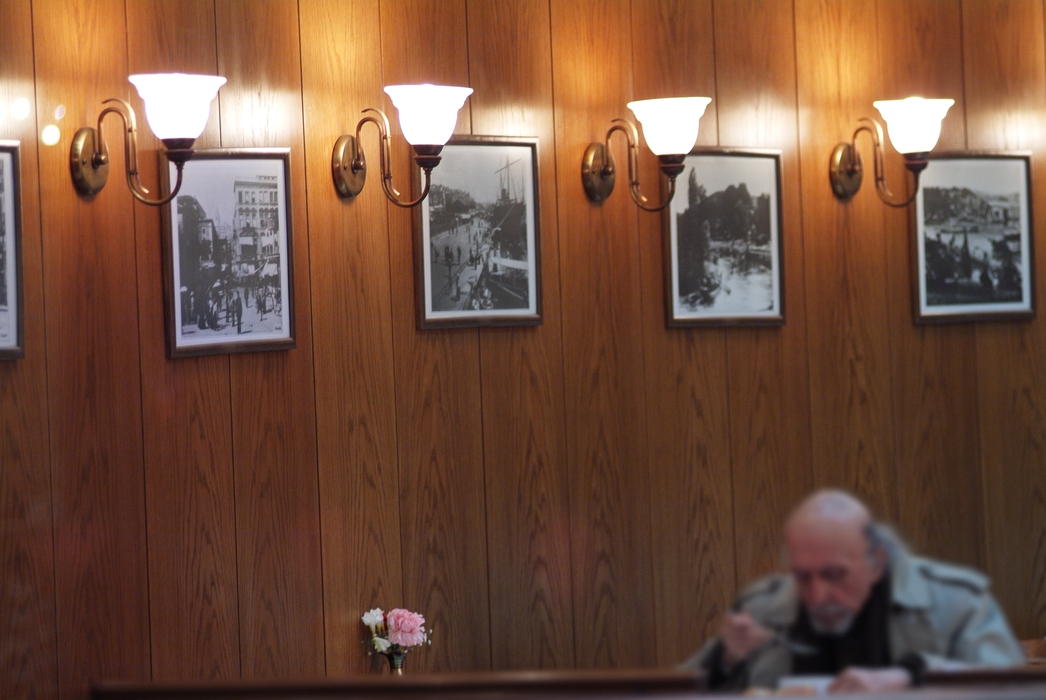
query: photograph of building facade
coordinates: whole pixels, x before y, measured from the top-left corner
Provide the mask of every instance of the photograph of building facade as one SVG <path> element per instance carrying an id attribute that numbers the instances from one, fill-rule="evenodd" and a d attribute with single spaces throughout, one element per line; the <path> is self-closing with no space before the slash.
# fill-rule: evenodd
<path id="1" fill-rule="evenodd" d="M 208 212 L 195 195 L 179 195 L 176 200 L 179 261 L 180 329 L 184 336 L 235 335 L 252 332 L 274 332 L 283 329 L 283 304 L 281 284 L 279 189 L 276 175 L 236 176 L 231 185 L 232 221 L 221 216 L 223 208 L 227 218 L 230 207 L 214 207 L 219 211 Z M 218 186 L 228 186 L 228 181 L 216 180 Z"/>

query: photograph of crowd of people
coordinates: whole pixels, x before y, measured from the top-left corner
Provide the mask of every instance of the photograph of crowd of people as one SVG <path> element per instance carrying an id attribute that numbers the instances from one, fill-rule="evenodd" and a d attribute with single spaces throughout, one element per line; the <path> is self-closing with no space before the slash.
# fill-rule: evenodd
<path id="1" fill-rule="evenodd" d="M 1013 311 L 1030 311 L 1030 271 L 1027 176 L 1026 162 L 1021 158 L 946 158 L 932 161 L 922 176 L 917 206 L 919 252 L 920 310 L 924 316 L 946 316 Z"/>
<path id="2" fill-rule="evenodd" d="M 687 325 L 694 323 L 755 322 L 767 323 L 782 322 L 779 229 L 779 188 L 780 156 L 776 153 L 734 152 L 693 154 L 688 157 L 669 211 L 670 288 L 668 292 L 669 322 Z"/>
<path id="3" fill-rule="evenodd" d="M 20 307 L 19 302 L 18 257 L 18 220 L 16 208 L 19 204 L 17 200 L 17 161 L 18 144 L 14 142 L 0 142 L 0 359 L 14 359 L 22 356 L 19 320 Z"/>
<path id="4" fill-rule="evenodd" d="M 532 323 L 540 321 L 537 248 L 536 142 L 513 143 L 484 141 L 467 142 L 461 137 L 443 149 L 441 165 L 433 171 L 430 192 L 421 208 L 421 247 L 423 279 L 417 281 L 424 294 L 418 301 L 422 306 L 421 325 L 481 325 L 491 323 Z"/>
<path id="5" fill-rule="evenodd" d="M 177 348 L 200 350 L 219 345 L 231 351 L 285 347 L 291 336 L 289 289 L 290 281 L 288 212 L 286 190 L 285 159 L 276 154 L 249 158 L 198 155 L 186 165 L 183 186 L 172 205 L 173 233 L 172 251 L 175 330 Z"/>

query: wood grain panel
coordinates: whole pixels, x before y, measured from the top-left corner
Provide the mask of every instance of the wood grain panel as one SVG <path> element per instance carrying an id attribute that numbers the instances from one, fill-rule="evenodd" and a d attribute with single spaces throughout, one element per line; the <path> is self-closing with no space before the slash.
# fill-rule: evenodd
<path id="1" fill-rule="evenodd" d="M 319 507 L 309 261 L 309 228 L 306 214 L 303 115 L 297 3 L 291 0 L 235 1 L 216 3 L 219 73 L 229 79 L 220 94 L 222 147 L 290 147 L 294 289 L 296 350 L 234 355 L 230 357 L 239 598 L 241 672 L 244 677 L 302 676 L 324 674 L 324 656 Z"/>
<path id="2" fill-rule="evenodd" d="M 893 362 L 893 396 L 899 524 L 912 542 L 932 555 L 983 567 L 983 520 L 981 498 L 978 429 L 975 338 L 972 325 L 915 326 L 912 321 L 912 292 L 909 259 L 914 209 L 886 210 L 887 271 Z M 951 97 L 957 100 L 943 126 L 939 150 L 964 148 L 961 11 L 958 0 L 917 3 L 889 0 L 879 3 L 879 48 L 884 100 L 910 96 Z M 888 147 L 888 184 L 899 195 L 911 192 L 910 176 L 903 167 L 903 160 Z"/>
<path id="3" fill-rule="evenodd" d="M 850 202 L 835 199 L 824 172 L 835 144 L 849 140 L 861 116 L 870 115 L 880 90 L 876 62 L 875 5 L 840 0 L 795 0 L 795 20 L 802 199 L 811 398 L 812 459 L 814 484 L 846 487 L 866 499 L 877 512 L 891 518 L 897 513 L 893 454 L 887 278 L 883 209 L 870 180 Z M 866 139 L 860 145 L 865 162 L 872 163 Z"/>
<path id="4" fill-rule="evenodd" d="M 1033 190 L 1033 222 L 1035 226 L 1036 308 L 1039 316 L 1030 323 L 978 324 L 976 328 L 978 389 L 987 565 L 998 598 L 1019 637 L 1040 637 L 1046 629 L 1046 470 L 1046 370 L 1042 361 L 1046 330 L 1042 317 L 1046 304 L 1043 276 L 1046 266 L 1046 245 L 1041 234 L 1046 217 L 1046 193 L 1041 186 Z M 1032 182 L 1046 183 L 1043 122 L 1046 117 L 1046 58 L 1044 48 L 1042 3 L 990 1 L 962 4 L 968 144 L 971 149 L 1032 149 Z"/>
<path id="5" fill-rule="evenodd" d="M 484 481 L 478 331 L 472 330 L 418 332 L 415 328 L 413 282 L 412 231 L 414 212 L 389 206 L 389 241 L 392 288 L 392 315 L 397 383 L 397 422 L 399 426 L 400 502 L 403 572 L 403 605 L 423 612 L 436 634 L 436 643 L 411 659 L 412 668 L 445 671 L 489 669 L 491 663 L 486 541 L 480 534 L 485 531 Z M 384 84 L 427 82 L 468 86 L 467 39 L 464 1 L 381 0 L 382 63 Z M 394 123 L 394 182 L 408 182 L 408 150 Z M 471 106 L 467 101 L 458 118 L 457 133 L 469 133 Z M 386 113 L 396 115 L 386 99 Z"/>
<path id="6" fill-rule="evenodd" d="M 490 594 L 492 661 L 494 669 L 527 668 L 571 668 L 574 664 L 568 488 L 563 393 L 562 332 L 559 287 L 559 241 L 556 217 L 555 160 L 549 6 L 544 0 L 471 0 L 467 5 L 470 74 L 475 93 L 471 99 L 472 133 L 539 137 L 538 185 L 544 322 L 539 328 L 512 329 L 490 328 L 480 333 L 489 580 Z"/>
<path id="7" fill-rule="evenodd" d="M 137 267 L 140 280 L 138 307 L 141 341 L 145 475 L 147 502 L 152 670 L 155 680 L 222 679 L 239 677 L 239 640 L 236 574 L 235 511 L 232 465 L 232 421 L 229 391 L 229 361 L 227 355 L 168 361 L 166 355 L 161 258 L 160 210 L 136 203 Z M 207 0 L 158 0 L 128 4 L 128 52 L 130 73 L 175 72 L 215 74 L 217 67 L 213 1 Z M 145 126 L 139 130 L 140 162 L 143 182 L 151 189 L 159 182 L 156 153 L 161 144 Z M 205 133 L 196 141 L 196 148 L 218 147 L 220 124 L 216 100 Z M 144 107 L 135 90 L 132 105 L 144 121 Z"/>
<path id="8" fill-rule="evenodd" d="M 651 510 L 652 546 L 658 657 L 660 665 L 675 665 L 695 650 L 716 627 L 719 614 L 735 590 L 730 471 L 730 430 L 726 370 L 726 332 L 720 329 L 666 329 L 664 317 L 662 215 L 644 212 L 639 214 L 639 255 L 642 273 L 643 330 L 651 502 L 660 506 Z M 632 3 L 632 57 L 636 98 L 700 95 L 715 96 L 716 86 L 712 2 L 646 0 Z M 654 156 L 643 145 L 641 155 L 641 179 L 650 197 L 659 196 L 660 172 Z M 713 101 L 702 120 L 698 140 L 703 146 L 716 144 L 717 102 Z M 619 196 L 629 199 L 622 179 Z"/>
<path id="9" fill-rule="evenodd" d="M 92 199 L 79 199 L 71 182 L 68 161 L 70 140 L 78 127 L 96 122 L 104 98 L 128 96 L 124 6 L 123 2 L 42 2 L 33 3 L 38 127 L 50 122 L 59 104 L 66 108 L 59 145 L 39 148 L 46 311 L 48 387 L 53 492 L 59 691 L 64 698 L 83 695 L 90 679 L 149 679 L 149 636 L 139 350 L 133 200 L 123 180 L 124 161 L 119 120 L 106 121 L 105 132 L 111 143 L 112 173 L 108 186 Z"/>
<path id="10" fill-rule="evenodd" d="M 353 132 L 364 107 L 381 104 L 382 81 L 374 62 L 381 55 L 378 0 L 347 3 L 338 0 L 301 2 L 302 68 L 304 97 L 313 311 L 317 318 L 330 320 L 314 326 L 314 353 L 317 375 L 324 377 L 316 386 L 327 674 L 359 673 L 370 667 L 359 615 L 365 610 L 398 606 L 402 598 L 394 377 L 388 231 L 384 197 L 376 169 L 361 196 L 344 202 L 336 198 L 330 174 L 330 155 L 337 136 Z M 377 163 L 377 132 L 369 127 L 363 133 L 365 152 Z"/>
<path id="11" fill-rule="evenodd" d="M 721 145 L 782 149 L 782 201 L 783 287 L 786 325 L 778 328 L 740 328 L 727 333 L 734 518 L 738 586 L 779 566 L 782 524 L 795 503 L 812 488 L 809 385 L 803 224 L 801 207 L 793 11 L 789 3 L 766 3 L 750 0 L 715 6 L 717 96 Z"/>
<path id="12" fill-rule="evenodd" d="M 631 42 L 629 2 L 607 0 L 596 3 L 551 3 L 551 17 L 559 230 L 570 233 L 560 238 L 562 316 L 573 567 L 575 658 L 578 668 L 654 665 L 656 657 L 650 529 L 647 432 L 645 422 L 642 290 L 636 209 L 621 177 L 615 194 L 599 206 L 588 203 L 578 177 L 582 155 L 589 142 L 602 140 L 613 118 L 623 116 L 632 92 Z M 618 164 L 627 163 L 624 150 L 616 139 L 612 147 Z"/>
<path id="13" fill-rule="evenodd" d="M 54 602 L 54 576 L 47 404 L 47 381 L 41 243 L 40 209 L 31 7 L 28 0 L 0 4 L 0 65 L 4 66 L 0 89 L 0 135 L 21 141 L 21 200 L 22 296 L 25 319 L 24 359 L 0 362 L 0 520 L 0 629 L 0 696 L 32 698 L 56 698 L 58 678 Z M 16 121 L 8 107 L 23 97 L 35 107 L 27 118 Z M 11 173 L 6 173 L 7 197 L 11 197 Z"/>
<path id="14" fill-rule="evenodd" d="M 90 681 L 336 675 L 368 670 L 358 615 L 372 605 L 421 609 L 435 629 L 435 644 L 410 656 L 412 671 L 672 664 L 698 645 L 737 586 L 775 565 L 782 518 L 807 488 L 831 484 L 853 489 L 933 555 L 986 567 L 1019 636 L 1046 630 L 1046 380 L 1043 321 L 915 327 L 910 318 L 909 212 L 885 209 L 868 182 L 851 203 L 834 200 L 823 172 L 833 145 L 849 137 L 874 100 L 918 93 L 960 99 L 945 122 L 941 149 L 1031 149 L 1036 182 L 1045 177 L 1046 38 L 1041 0 L 720 1 L 706 0 L 254 0 L 16 0 L 0 3 L 0 107 L 24 93 L 35 104 L 32 118 L 18 123 L 0 108 L 0 130 L 23 141 L 23 250 L 27 357 L 0 365 L 0 696 L 83 697 Z M 164 356 L 158 211 L 135 204 L 123 181 L 119 125 L 106 121 L 113 166 L 110 186 L 92 200 L 77 198 L 68 175 L 68 145 L 77 127 L 95 122 L 103 98 L 122 97 L 141 107 L 125 75 L 152 70 L 216 71 L 228 77 L 200 146 L 291 146 L 297 350 L 167 361 Z M 410 160 L 382 84 L 422 81 L 473 85 L 457 132 L 539 136 L 545 322 L 539 328 L 417 331 L 414 322 L 412 212 L 389 206 L 375 180 L 351 203 L 336 198 L 329 176 L 330 148 L 368 106 L 384 105 L 395 126 L 395 183 L 409 191 Z M 690 93 L 712 95 L 700 143 L 783 148 L 786 326 L 772 329 L 668 330 L 663 326 L 660 218 L 636 211 L 623 181 L 604 205 L 589 205 L 578 181 L 578 160 L 632 99 Z M 156 182 L 155 140 L 141 123 L 143 179 Z M 645 191 L 656 193 L 657 169 L 644 147 L 640 164 Z M 37 131 L 54 121 L 64 134 L 55 148 L 38 144 Z M 906 174 L 890 149 L 887 182 L 901 193 Z M 1046 194 L 1038 193 L 1033 218 L 1046 222 Z M 1039 236 L 1036 265 L 1046 275 L 1046 246 Z M 364 148 L 376 155 L 377 139 L 368 127 Z"/>

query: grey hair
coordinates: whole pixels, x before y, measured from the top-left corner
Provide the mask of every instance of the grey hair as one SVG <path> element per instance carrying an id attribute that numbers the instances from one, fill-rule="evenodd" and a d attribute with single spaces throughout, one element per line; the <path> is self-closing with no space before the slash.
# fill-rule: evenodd
<path id="1" fill-rule="evenodd" d="M 868 542 L 867 556 L 874 561 L 875 556 L 878 551 L 883 551 L 885 555 L 885 562 L 889 568 L 898 557 L 909 554 L 910 550 L 908 546 L 892 526 L 878 521 L 870 520 L 863 526 L 863 532 Z M 789 562 L 787 547 L 782 546 L 781 550 L 782 562 Z"/>
<path id="2" fill-rule="evenodd" d="M 883 523 L 872 520 L 864 526 L 864 532 L 869 544 L 869 556 L 873 556 L 878 551 L 885 551 L 886 561 L 889 565 L 899 556 L 903 556 L 909 552 L 909 548 L 892 527 Z"/>

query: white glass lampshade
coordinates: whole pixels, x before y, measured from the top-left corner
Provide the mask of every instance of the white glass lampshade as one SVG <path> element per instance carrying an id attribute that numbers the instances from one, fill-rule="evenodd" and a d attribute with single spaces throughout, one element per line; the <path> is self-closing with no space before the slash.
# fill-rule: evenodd
<path id="1" fill-rule="evenodd" d="M 930 152 L 939 140 L 942 120 L 955 101 L 951 99 L 926 99 L 919 97 L 911 97 L 901 100 L 877 101 L 873 103 L 887 123 L 890 140 L 898 152 L 904 154 Z"/>
<path id="2" fill-rule="evenodd" d="M 463 105 L 466 98 L 473 92 L 473 88 L 425 84 L 419 85 L 397 85 L 387 86 L 383 89 L 390 97 L 398 111 L 401 128 L 405 139 L 412 145 L 444 145 L 450 138 L 455 128 L 458 112 Z"/>
<path id="3" fill-rule="evenodd" d="M 145 110 L 148 123 L 155 136 L 161 140 L 172 138 L 198 138 L 204 129 L 209 118 L 210 106 L 219 89 L 227 80 L 223 77 L 210 75 L 171 74 L 141 74 L 129 76 L 145 104 Z"/>
<path id="4" fill-rule="evenodd" d="M 705 97 L 679 97 L 673 98 L 651 99 L 631 102 L 627 104 L 641 124 L 644 136 L 649 147 L 655 155 L 679 155 L 689 153 L 696 142 L 699 131 L 699 122 L 712 98 Z"/>

